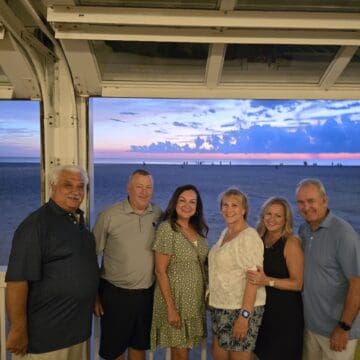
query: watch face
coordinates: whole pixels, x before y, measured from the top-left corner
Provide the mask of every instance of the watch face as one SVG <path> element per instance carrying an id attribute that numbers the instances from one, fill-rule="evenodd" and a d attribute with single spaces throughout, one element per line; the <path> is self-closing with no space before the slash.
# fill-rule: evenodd
<path id="1" fill-rule="evenodd" d="M 242 310 L 241 315 L 243 316 L 241 317 L 247 318 L 251 315 L 250 314 L 247 310 Z"/>

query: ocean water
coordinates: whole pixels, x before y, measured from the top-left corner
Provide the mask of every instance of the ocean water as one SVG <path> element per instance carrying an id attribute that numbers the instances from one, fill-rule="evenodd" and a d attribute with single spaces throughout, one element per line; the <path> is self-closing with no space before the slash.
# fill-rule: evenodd
<path id="1" fill-rule="evenodd" d="M 219 194 L 230 186 L 236 186 L 248 195 L 250 204 L 249 223 L 254 226 L 262 203 L 270 196 L 279 195 L 287 198 L 293 206 L 295 218 L 295 229 L 297 229 L 301 221 L 296 209 L 294 193 L 295 186 L 303 177 L 317 177 L 325 183 L 330 201 L 330 208 L 337 214 L 352 224 L 355 229 L 360 233 L 360 218 L 359 214 L 360 194 L 360 167 L 340 166 L 290 166 L 194 165 L 164 165 L 108 164 L 95 164 L 94 195 L 94 210 L 91 216 L 91 223 L 93 223 L 98 213 L 109 205 L 126 197 L 126 184 L 130 173 L 137 168 L 145 168 L 153 174 L 155 185 L 153 201 L 157 203 L 164 209 L 176 187 L 182 185 L 190 183 L 197 186 L 201 194 L 204 206 L 206 220 L 210 229 L 208 236 L 210 245 L 216 241 L 224 225 L 219 209 L 218 198 Z M 0 211 L 1 215 L 0 230 L 0 265 L 7 265 L 12 236 L 14 231 L 23 218 L 40 205 L 40 166 L 36 163 L 0 163 Z"/>

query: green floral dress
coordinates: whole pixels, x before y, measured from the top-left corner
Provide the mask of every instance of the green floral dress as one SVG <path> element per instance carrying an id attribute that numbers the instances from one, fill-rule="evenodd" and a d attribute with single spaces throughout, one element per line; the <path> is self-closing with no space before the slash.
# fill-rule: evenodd
<path id="1" fill-rule="evenodd" d="M 206 320 L 204 298 L 204 288 L 202 271 L 198 259 L 198 253 L 202 262 L 204 263 L 208 252 L 208 246 L 206 241 L 203 237 L 199 236 L 197 240 L 197 246 L 193 245 L 181 232 L 175 232 L 171 227 L 170 223 L 166 221 L 159 225 L 156 235 L 156 240 L 152 249 L 160 253 L 170 255 L 171 259 L 167 271 L 173 298 L 181 319 L 181 328 L 177 329 L 169 325 L 167 318 L 167 308 L 158 284 L 155 287 L 152 325 L 151 334 L 151 349 L 154 350 L 158 345 L 162 347 L 174 347 L 189 348 L 198 345 L 206 335 Z"/>

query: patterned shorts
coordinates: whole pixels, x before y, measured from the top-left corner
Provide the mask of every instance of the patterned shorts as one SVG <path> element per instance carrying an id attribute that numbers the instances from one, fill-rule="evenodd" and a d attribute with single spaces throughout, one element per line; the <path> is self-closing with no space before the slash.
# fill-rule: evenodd
<path id="1" fill-rule="evenodd" d="M 220 347 L 227 351 L 252 352 L 255 348 L 256 341 L 264 310 L 264 306 L 256 306 L 254 309 L 249 319 L 249 328 L 247 336 L 239 341 L 232 336 L 233 324 L 240 314 L 241 309 L 231 310 L 213 308 L 211 309 L 212 329 L 213 336 L 217 338 Z"/>

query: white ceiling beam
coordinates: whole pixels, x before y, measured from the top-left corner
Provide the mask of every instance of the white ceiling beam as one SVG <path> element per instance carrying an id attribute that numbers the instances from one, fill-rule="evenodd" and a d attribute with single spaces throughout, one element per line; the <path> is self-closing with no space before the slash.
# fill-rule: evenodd
<path id="1" fill-rule="evenodd" d="M 0 65 L 3 71 L 14 88 L 14 93 L 17 98 L 38 99 L 41 97 L 41 93 L 35 74 L 34 74 L 26 56 L 24 52 L 11 35 L 11 34 L 7 32 L 4 39 L 0 43 Z"/>
<path id="2" fill-rule="evenodd" d="M 71 70 L 75 88 L 77 93 L 81 95 L 91 96 L 100 95 L 100 84 L 101 78 L 96 59 L 89 42 L 84 40 L 62 40 L 61 44 L 68 62 Z"/>
<path id="3" fill-rule="evenodd" d="M 222 44 L 219 43 L 215 44 L 210 44 L 207 62 L 206 68 L 205 79 L 206 86 L 211 88 L 217 86 L 220 81 L 222 73 L 224 62 L 227 46 L 227 44 Z M 232 10 L 235 8 L 237 0 L 218 0 L 218 8 L 221 10 Z"/>
<path id="4" fill-rule="evenodd" d="M 270 11 L 240 11 L 218 10 L 199 10 L 169 9 L 131 8 L 119 7 L 81 6 L 49 6 L 47 14 L 47 20 L 51 22 L 57 22 L 80 23 L 153 26 L 206 27 L 247 28 L 260 28 L 269 29 L 273 28 L 282 29 L 307 29 L 360 30 L 360 13 L 354 13 L 288 12 Z"/>
<path id="5" fill-rule="evenodd" d="M 230 85 L 222 85 L 215 88 L 208 88 L 205 86 L 197 84 L 182 84 L 176 83 L 172 84 L 148 83 L 124 83 L 102 82 L 102 96 L 107 97 L 139 97 L 170 98 L 229 98 L 252 99 L 349 99 L 360 99 L 360 93 L 357 86 L 333 86 L 330 90 L 326 91 L 315 85 L 287 84 L 282 84 L 278 86 L 263 84 L 246 85 L 242 86 Z"/>
<path id="6" fill-rule="evenodd" d="M 0 85 L 0 99 L 12 99 L 13 97 L 14 91 L 14 87 L 10 85 Z"/>
<path id="7" fill-rule="evenodd" d="M 206 86 L 210 88 L 216 87 L 220 81 L 225 57 L 226 47 L 224 44 L 211 44 L 209 50 L 209 56 L 207 62 L 205 80 Z"/>
<path id="8" fill-rule="evenodd" d="M 358 48 L 357 46 L 348 46 L 346 47 L 341 47 L 329 65 L 324 74 L 320 80 L 320 87 L 325 90 L 327 90 L 335 84 L 337 80 L 350 62 L 353 56 L 356 52 Z"/>
<path id="9" fill-rule="evenodd" d="M 282 44 L 305 45 L 335 45 L 360 46 L 360 31 L 339 31 L 281 30 L 271 30 L 255 29 L 251 30 L 239 29 L 202 29 L 196 28 L 188 29 L 153 27 L 137 27 L 115 26 L 89 25 L 59 24 L 55 24 L 55 37 L 61 39 L 103 40 L 124 41 L 135 41 L 174 42 L 244 44 Z"/>
<path id="10" fill-rule="evenodd" d="M 4 39 L 5 34 L 5 30 L 1 22 L 0 25 L 0 40 Z"/>

